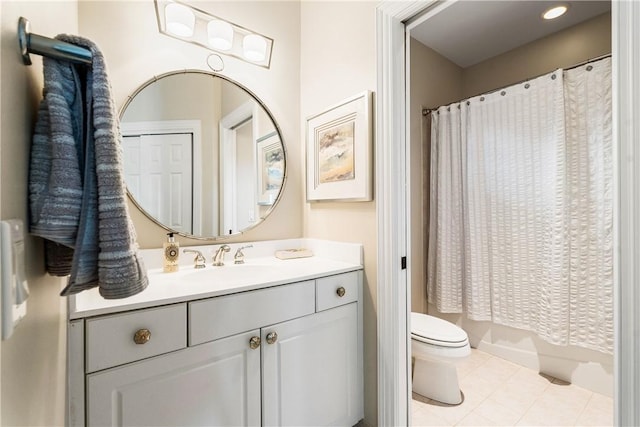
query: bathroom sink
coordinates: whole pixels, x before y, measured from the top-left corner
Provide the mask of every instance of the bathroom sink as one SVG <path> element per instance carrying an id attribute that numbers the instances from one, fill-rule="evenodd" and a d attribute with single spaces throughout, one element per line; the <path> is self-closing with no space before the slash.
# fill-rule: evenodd
<path id="1" fill-rule="evenodd" d="M 204 268 L 191 271 L 183 275 L 183 279 L 188 282 L 194 281 L 195 282 L 211 284 L 227 284 L 231 285 L 250 281 L 254 279 L 258 279 L 263 281 L 273 275 L 277 270 L 275 266 L 267 265 L 245 264 L 229 264 L 219 267 L 208 266 Z"/>

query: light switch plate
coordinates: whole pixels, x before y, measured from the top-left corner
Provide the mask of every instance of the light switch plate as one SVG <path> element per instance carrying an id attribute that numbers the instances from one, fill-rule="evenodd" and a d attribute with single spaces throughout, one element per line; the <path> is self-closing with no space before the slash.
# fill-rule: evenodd
<path id="1" fill-rule="evenodd" d="M 2 339 L 8 339 L 12 334 L 15 327 L 20 320 L 26 316 L 27 310 L 27 299 L 29 294 L 24 265 L 25 260 L 24 249 L 24 228 L 22 220 L 10 220 L 0 221 L 0 281 L 2 296 L 1 316 L 2 320 Z"/>

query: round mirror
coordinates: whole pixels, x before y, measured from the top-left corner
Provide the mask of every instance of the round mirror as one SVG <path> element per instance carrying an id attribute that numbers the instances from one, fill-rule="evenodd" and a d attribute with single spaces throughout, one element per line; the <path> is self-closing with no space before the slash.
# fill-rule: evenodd
<path id="1" fill-rule="evenodd" d="M 204 71 L 194 70 L 168 73 L 146 82 L 128 99 L 121 113 L 125 180 L 131 199 L 148 217 L 166 229 L 185 236 L 206 239 L 236 234 L 255 226 L 269 214 L 280 196 L 285 177 L 285 151 L 278 127 L 266 107 L 247 89 L 225 77 Z"/>

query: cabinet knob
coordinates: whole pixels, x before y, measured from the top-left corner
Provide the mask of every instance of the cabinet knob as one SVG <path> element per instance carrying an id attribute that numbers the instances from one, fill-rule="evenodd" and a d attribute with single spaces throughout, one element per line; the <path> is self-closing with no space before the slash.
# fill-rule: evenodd
<path id="1" fill-rule="evenodd" d="M 346 293 L 346 292 L 345 288 L 341 286 L 336 291 L 336 292 L 339 297 L 343 297 Z"/>
<path id="2" fill-rule="evenodd" d="M 252 336 L 249 342 L 250 348 L 255 350 L 256 349 L 260 347 L 261 342 L 261 338 L 257 336 Z"/>
<path id="3" fill-rule="evenodd" d="M 149 330 L 147 329 L 139 329 L 135 334 L 133 339 L 136 344 L 143 344 L 147 343 L 150 339 L 151 338 L 151 334 Z"/>
<path id="4" fill-rule="evenodd" d="M 267 343 L 270 344 L 274 344 L 277 340 L 278 337 L 276 332 L 271 332 L 267 334 L 266 339 Z"/>

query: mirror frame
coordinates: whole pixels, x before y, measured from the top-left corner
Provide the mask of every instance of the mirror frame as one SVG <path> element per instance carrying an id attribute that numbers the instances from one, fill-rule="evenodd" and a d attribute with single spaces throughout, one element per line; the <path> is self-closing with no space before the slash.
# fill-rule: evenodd
<path id="1" fill-rule="evenodd" d="M 186 238 L 204 241 L 217 241 L 239 236 L 261 225 L 269 215 L 271 215 L 282 198 L 287 181 L 288 175 L 288 170 L 287 163 L 288 155 L 281 129 L 270 110 L 258 96 L 242 84 L 228 77 L 215 72 L 198 69 L 184 69 L 180 70 L 171 71 L 155 76 L 141 84 L 137 88 L 132 94 L 128 95 L 119 113 L 119 123 L 121 123 L 127 108 L 136 96 L 146 88 L 152 84 L 163 78 L 181 74 L 195 73 L 220 78 L 238 87 L 243 90 L 258 103 L 273 123 L 276 132 L 280 139 L 284 157 L 284 168 L 281 187 L 275 199 L 265 215 L 252 225 L 235 233 L 215 236 L 199 236 L 173 230 L 148 213 L 133 196 L 129 190 L 128 185 L 126 188 L 128 198 L 141 213 L 148 219 L 165 230 Z"/>

